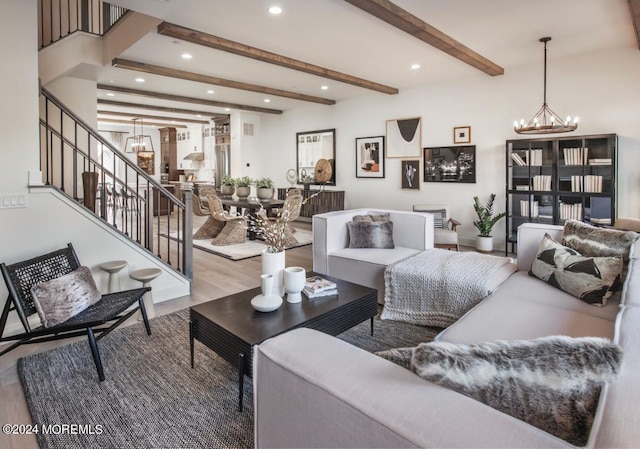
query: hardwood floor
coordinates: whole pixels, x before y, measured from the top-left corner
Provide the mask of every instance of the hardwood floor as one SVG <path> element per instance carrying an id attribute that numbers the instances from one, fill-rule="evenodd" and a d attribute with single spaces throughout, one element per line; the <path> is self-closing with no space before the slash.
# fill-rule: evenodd
<path id="1" fill-rule="evenodd" d="M 192 295 L 156 304 L 155 311 L 158 316 L 175 312 L 197 304 L 251 288 L 258 287 L 260 283 L 261 265 L 260 256 L 235 262 L 194 248 L 194 262 Z M 32 424 L 16 369 L 17 360 L 21 357 L 67 344 L 73 340 L 68 340 L 23 346 L 0 357 L 0 420 L 2 424 Z M 286 250 L 286 266 L 301 266 L 310 271 L 312 267 L 312 245 Z M 37 449 L 38 445 L 35 436 L 16 436 L 0 433 L 0 449 Z M 123 325 L 136 323 L 135 316 Z"/>

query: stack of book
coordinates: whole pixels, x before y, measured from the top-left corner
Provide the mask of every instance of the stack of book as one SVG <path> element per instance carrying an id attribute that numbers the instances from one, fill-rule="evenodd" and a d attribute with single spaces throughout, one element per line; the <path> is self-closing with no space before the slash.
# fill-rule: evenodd
<path id="1" fill-rule="evenodd" d="M 306 279 L 305 286 L 303 291 L 308 298 L 311 299 L 328 296 L 337 295 L 337 285 L 336 283 L 318 276 L 313 276 Z"/>
<path id="2" fill-rule="evenodd" d="M 529 215 L 529 201 L 523 200 L 520 201 L 520 206 L 521 216 L 523 217 L 527 217 L 531 216 L 533 218 L 538 217 L 538 201 L 533 201 L 531 204 L 531 215 Z"/>
<path id="3" fill-rule="evenodd" d="M 601 159 L 589 159 L 589 165 L 611 165 L 612 163 L 612 159 L 608 158 L 603 158 Z"/>
<path id="4" fill-rule="evenodd" d="M 551 190 L 551 175 L 537 175 L 533 177 L 533 191 L 546 191 Z"/>
<path id="5" fill-rule="evenodd" d="M 583 182 L 582 176 L 571 176 L 571 191 L 574 192 L 582 192 L 582 180 Z"/>
<path id="6" fill-rule="evenodd" d="M 578 220 L 582 220 L 582 203 L 570 204 L 566 204 L 560 203 L 560 219 L 563 220 L 573 219 Z"/>
<path id="7" fill-rule="evenodd" d="M 602 187 L 603 177 L 596 175 L 586 175 L 584 178 L 584 192 L 602 193 Z"/>
<path id="8" fill-rule="evenodd" d="M 524 166 L 527 164 L 526 163 L 522 157 L 517 153 L 516 152 L 512 152 L 510 156 L 511 156 L 512 160 L 519 166 Z"/>
<path id="9" fill-rule="evenodd" d="M 587 163 L 588 157 L 588 150 L 590 149 L 586 148 L 565 148 L 563 149 L 565 165 L 583 165 Z"/>

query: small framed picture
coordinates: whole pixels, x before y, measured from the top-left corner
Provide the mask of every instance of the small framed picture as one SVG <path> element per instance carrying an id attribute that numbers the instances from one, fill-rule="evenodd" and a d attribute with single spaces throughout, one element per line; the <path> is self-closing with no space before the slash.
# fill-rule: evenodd
<path id="1" fill-rule="evenodd" d="M 385 140 L 384 136 L 356 138 L 356 178 L 385 178 L 385 147 L 384 149 Z"/>
<path id="2" fill-rule="evenodd" d="M 463 144 L 471 142 L 471 126 L 465 126 L 463 127 L 454 127 L 453 134 L 454 135 L 453 142 L 455 144 Z"/>
<path id="3" fill-rule="evenodd" d="M 420 160 L 402 160 L 401 163 L 402 172 L 401 175 L 401 189 L 420 190 Z"/>

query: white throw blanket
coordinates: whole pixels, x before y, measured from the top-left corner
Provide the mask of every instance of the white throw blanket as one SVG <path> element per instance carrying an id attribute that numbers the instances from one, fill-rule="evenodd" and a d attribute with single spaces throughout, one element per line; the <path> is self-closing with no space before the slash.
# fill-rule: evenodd
<path id="1" fill-rule="evenodd" d="M 473 252 L 457 252 L 438 249 L 429 249 L 389 265 L 385 271 L 385 302 L 381 318 L 408 322 L 414 324 L 441 327 L 446 327 L 453 323 L 491 293 L 488 289 L 489 282 L 494 272 L 512 261 L 508 258 L 481 254 Z"/>

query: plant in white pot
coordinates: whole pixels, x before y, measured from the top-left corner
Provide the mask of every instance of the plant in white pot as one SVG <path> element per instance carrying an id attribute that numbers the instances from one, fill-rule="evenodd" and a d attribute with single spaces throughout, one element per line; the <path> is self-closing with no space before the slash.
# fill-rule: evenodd
<path id="1" fill-rule="evenodd" d="M 230 196 L 234 194 L 235 190 L 235 180 L 231 177 L 230 176 L 225 174 L 221 178 L 221 194 L 225 196 Z"/>
<path id="2" fill-rule="evenodd" d="M 261 178 L 256 180 L 255 179 L 256 193 L 257 197 L 262 201 L 270 200 L 273 196 L 274 190 L 273 190 L 275 185 L 273 180 L 269 178 Z"/>
<path id="3" fill-rule="evenodd" d="M 474 208 L 479 219 L 473 222 L 474 226 L 478 229 L 479 233 L 476 242 L 476 248 L 479 252 L 486 253 L 491 253 L 493 249 L 493 237 L 490 235 L 494 226 L 498 221 L 506 216 L 505 211 L 494 216 L 493 215 L 493 207 L 496 195 L 491 193 L 486 205 L 481 205 L 479 199 L 476 195 L 474 198 Z"/>
<path id="4" fill-rule="evenodd" d="M 236 178 L 235 181 L 236 191 L 236 195 L 240 198 L 247 198 L 250 194 L 252 181 L 250 177 L 244 176 L 245 177 Z"/>

